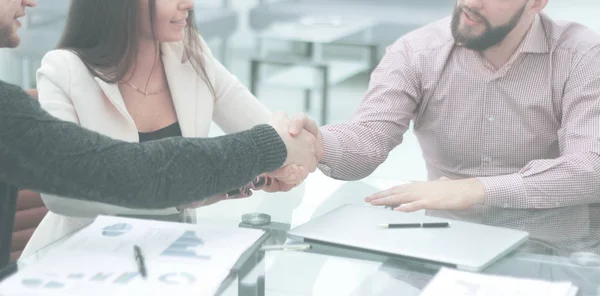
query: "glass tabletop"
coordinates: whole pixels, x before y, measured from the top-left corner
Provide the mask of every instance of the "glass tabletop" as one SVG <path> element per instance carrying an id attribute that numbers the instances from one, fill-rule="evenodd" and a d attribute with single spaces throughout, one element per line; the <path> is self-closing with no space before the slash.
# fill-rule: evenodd
<path id="1" fill-rule="evenodd" d="M 262 264 L 249 274 L 249 281 L 257 277 L 264 277 L 266 294 L 274 296 L 297 295 L 419 295 L 440 269 L 440 265 L 428 262 L 374 253 L 368 251 L 310 242 L 311 249 L 302 251 L 268 251 L 264 256 Z M 482 274 L 506 276 L 554 282 L 570 282 L 578 288 L 578 295 L 600 296 L 600 254 L 591 252 L 584 252 L 565 254 L 534 241 L 530 241 L 517 250 L 510 253 L 483 270 Z M 302 242 L 286 239 L 286 231 L 272 231 L 271 236 L 280 241 L 285 240 L 287 244 L 302 244 Z M 241 282 L 246 281 L 242 277 Z"/>
<path id="2" fill-rule="evenodd" d="M 266 295 L 282 296 L 287 295 L 419 295 L 440 269 L 439 265 L 412 259 L 389 256 L 384 254 L 377 254 L 368 251 L 310 242 L 312 249 L 303 251 L 270 251 L 265 254 L 263 262 L 264 266 L 254 271 L 265 277 Z M 556 282 L 570 282 L 578 288 L 578 295 L 600 296 L 600 248 L 596 234 L 598 229 L 592 214 L 596 209 L 590 205 L 590 217 L 573 217 L 573 220 L 582 221 L 581 226 L 589 235 L 580 236 L 579 240 L 569 239 L 567 243 L 555 243 L 537 237 L 536 227 L 543 228 L 548 224 L 534 225 L 523 225 L 517 228 L 525 228 L 533 233 L 528 241 L 516 250 L 504 256 L 482 271 L 482 274 L 496 275 Z M 382 178 L 369 178 L 354 182 L 332 180 L 324 176 L 310 176 L 304 189 L 301 204 L 294 209 L 290 228 L 295 227 L 347 203 L 364 204 L 364 196 L 407 182 Z M 271 232 L 271 240 L 286 244 L 303 243 L 290 240 L 285 229 L 280 226 Z M 561 241 L 562 232 L 560 228 L 556 232 L 557 241 Z M 545 212 L 540 210 L 531 210 L 537 215 Z M 552 218 L 553 209 L 547 211 Z"/>
<path id="3" fill-rule="evenodd" d="M 313 243 L 311 249 L 303 251 L 260 251 L 259 246 L 238 278 L 235 274 L 223 285 L 221 295 L 271 295 L 275 296 L 320 295 L 418 295 L 440 269 L 439 265 L 421 261 L 378 254 L 366 251 Z M 347 203 L 364 204 L 364 197 L 377 192 L 406 182 L 381 178 L 369 178 L 354 182 L 337 181 L 317 174 L 310 177 L 303 187 L 277 196 L 278 200 L 295 199 L 291 214 L 281 215 L 284 210 L 281 206 L 268 209 L 259 203 L 269 205 L 275 203 L 272 196 L 257 193 L 254 200 L 239 201 L 239 205 L 230 204 L 200 211 L 214 212 L 218 208 L 230 208 L 231 216 L 222 223 L 249 226 L 242 223 L 240 214 L 257 211 L 269 214 L 275 218 L 270 224 L 259 227 L 268 231 L 269 236 L 261 245 L 296 244 L 287 237 L 288 230 Z M 534 236 L 523 246 L 503 257 L 487 268 L 481 273 L 555 282 L 569 281 L 579 288 L 579 295 L 600 296 L 600 252 L 592 237 L 587 237 L 569 248 L 549 243 Z M 35 262 L 67 237 L 38 252 L 32 256 L 19 260 L 18 265 L 24 267 Z M 594 223 L 589 223 L 581 228 L 587 227 L 590 234 L 595 233 Z M 285 222 L 283 216 L 292 216 Z M 251 202 L 257 203 L 253 208 Z"/>

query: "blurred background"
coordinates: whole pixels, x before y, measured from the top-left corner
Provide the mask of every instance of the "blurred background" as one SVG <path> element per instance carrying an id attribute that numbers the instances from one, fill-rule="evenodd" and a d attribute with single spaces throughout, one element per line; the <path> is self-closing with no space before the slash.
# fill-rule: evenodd
<path id="1" fill-rule="evenodd" d="M 196 0 L 195 8 L 198 27 L 216 57 L 272 110 L 282 110 L 289 113 L 306 112 L 321 124 L 345 122 L 359 104 L 368 86 L 369 74 L 381 57 L 386 47 L 404 34 L 428 23 L 450 15 L 455 4 L 455 0 Z M 35 87 L 35 74 L 42 56 L 54 47 L 60 36 L 69 0 L 38 0 L 38 8 L 28 10 L 28 18 L 21 29 L 22 47 L 0 51 L 0 79 L 20 85 L 25 88 Z M 254 210 L 271 213 L 276 221 L 290 222 L 291 212 L 301 201 L 306 192 L 302 185 L 281 199 L 268 197 L 269 203 L 263 200 L 264 196 L 259 194 L 253 199 L 218 204 L 198 211 L 204 215 L 219 217 L 224 212 L 236 215 L 235 207 L 242 213 Z M 406 134 L 403 144 L 393 151 L 388 160 L 372 176 L 392 180 L 425 180 L 426 174 L 418 144 L 410 131 Z M 600 0 L 550 0 L 545 13 L 556 19 L 575 21 L 600 32 Z M 220 135 L 221 131 L 215 126 L 210 136 Z"/>

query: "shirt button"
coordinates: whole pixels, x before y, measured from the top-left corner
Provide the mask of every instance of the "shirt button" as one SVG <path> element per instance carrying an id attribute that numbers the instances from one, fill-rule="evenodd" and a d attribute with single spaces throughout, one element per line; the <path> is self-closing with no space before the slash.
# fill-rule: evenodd
<path id="1" fill-rule="evenodd" d="M 493 122 L 495 120 L 494 116 L 490 116 L 488 119 L 488 121 Z"/>

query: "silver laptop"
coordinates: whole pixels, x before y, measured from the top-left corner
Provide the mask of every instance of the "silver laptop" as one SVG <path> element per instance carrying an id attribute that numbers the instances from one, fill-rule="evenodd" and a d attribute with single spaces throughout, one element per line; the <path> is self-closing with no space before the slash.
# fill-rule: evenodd
<path id="1" fill-rule="evenodd" d="M 522 231 L 426 216 L 412 213 L 404 213 L 382 208 L 348 204 L 314 219 L 289 231 L 287 236 L 297 239 L 301 239 L 308 243 L 315 242 L 333 244 L 434 262 L 446 265 L 450 265 L 462 270 L 471 271 L 480 271 L 504 255 L 518 247 L 528 239 L 529 233 Z M 379 228 L 378 224 L 399 223 L 434 223 L 436 222 L 449 222 L 451 226 L 440 228 Z"/>

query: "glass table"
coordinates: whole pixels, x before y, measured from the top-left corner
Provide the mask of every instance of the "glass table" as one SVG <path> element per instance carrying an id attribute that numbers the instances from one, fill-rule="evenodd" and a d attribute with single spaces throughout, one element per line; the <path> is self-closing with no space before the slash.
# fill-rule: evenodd
<path id="1" fill-rule="evenodd" d="M 242 227 L 260 228 L 266 230 L 266 236 L 241 258 L 228 279 L 223 284 L 218 295 L 258 295 L 281 296 L 314 295 L 418 295 L 431 280 L 441 266 L 427 262 L 318 243 L 311 243 L 311 249 L 302 251 L 264 251 L 261 246 L 299 243 L 287 238 L 287 230 L 346 203 L 362 203 L 365 196 L 401 183 L 395 180 L 388 180 L 380 178 L 369 178 L 354 182 L 346 182 L 329 179 L 317 174 L 308 178 L 305 188 L 290 191 L 289 196 L 302 194 L 301 203 L 295 207 L 290 221 L 272 221 L 266 225 L 255 226 L 244 223 L 238 213 L 229 218 L 228 223 L 234 223 Z M 579 288 L 579 295 L 600 296 L 600 252 L 591 248 L 574 252 L 566 252 L 560 249 L 532 239 L 520 248 L 500 259 L 486 269 L 481 273 L 551 281 L 570 281 Z M 24 267 L 33 263 L 40 258 L 54 245 L 59 245 L 61 240 L 34 255 L 20 260 L 17 266 Z"/>
<path id="2" fill-rule="evenodd" d="M 258 276 L 264 277 L 266 295 L 275 296 L 320 295 L 418 295 L 442 266 L 427 262 L 320 243 L 310 243 L 312 248 L 305 251 L 270 251 L 265 254 L 262 264 L 254 270 L 249 280 Z M 600 296 L 600 252 L 598 248 L 584 247 L 574 251 L 567 251 L 563 248 L 554 246 L 532 238 L 520 248 L 505 256 L 482 271 L 483 274 L 498 275 L 555 282 L 568 281 L 578 287 L 578 295 Z M 364 204 L 363 198 L 373 193 L 407 182 L 382 178 L 368 178 L 354 182 L 348 182 L 333 180 L 315 173 L 307 180 L 301 204 L 294 210 L 289 228 L 278 224 L 258 227 L 269 230 L 271 236 L 270 240 L 279 243 L 302 243 L 292 241 L 286 237 L 287 229 L 294 227 L 347 203 Z M 591 234 L 595 224 L 592 218 L 589 226 Z"/>
<path id="3" fill-rule="evenodd" d="M 419 295 L 422 290 L 431 280 L 441 266 L 430 263 L 368 252 L 324 244 L 311 243 L 312 249 L 305 251 L 270 251 L 264 256 L 263 265 L 253 271 L 252 278 L 264 276 L 266 295 Z M 555 255 L 547 250 L 546 254 L 531 252 L 524 247 L 502 258 L 483 271 L 484 274 L 499 275 L 530 279 L 536 279 L 554 282 L 567 281 L 572 283 L 580 289 L 578 295 L 586 295 L 595 296 L 600 295 L 600 260 L 597 254 L 587 253 L 573 254 L 569 256 Z M 284 232 L 278 234 L 286 236 Z"/>

